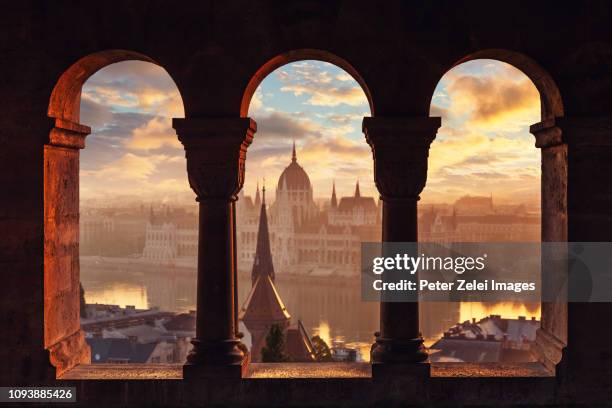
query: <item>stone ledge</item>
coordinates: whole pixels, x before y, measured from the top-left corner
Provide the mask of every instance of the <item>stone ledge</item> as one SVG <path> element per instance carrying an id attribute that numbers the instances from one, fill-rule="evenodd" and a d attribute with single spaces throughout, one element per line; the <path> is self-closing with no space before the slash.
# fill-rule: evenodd
<path id="1" fill-rule="evenodd" d="M 431 377 L 470 377 L 474 378 L 491 377 L 554 377 L 555 373 L 548 370 L 543 364 L 536 362 L 530 362 L 528 363 L 431 363 Z"/>
<path id="2" fill-rule="evenodd" d="M 282 378 L 286 379 L 297 378 L 371 378 L 371 365 L 368 363 L 272 363 L 252 363 L 249 367 L 247 374 L 247 379 L 262 378 Z"/>
<path id="3" fill-rule="evenodd" d="M 183 377 L 182 371 L 184 366 L 180 364 L 84 364 L 74 367 L 57 378 L 61 380 L 143 380 L 147 379 L 158 380 L 181 380 Z"/>
<path id="4" fill-rule="evenodd" d="M 252 379 L 286 379 L 325 378 L 334 379 L 371 378 L 371 365 L 366 363 L 253 363 L 249 367 L 245 381 Z M 57 378 L 61 380 L 183 380 L 183 365 L 177 364 L 91 364 L 77 366 Z M 554 374 L 539 363 L 431 363 L 431 378 L 489 378 L 512 377 L 554 377 Z"/>

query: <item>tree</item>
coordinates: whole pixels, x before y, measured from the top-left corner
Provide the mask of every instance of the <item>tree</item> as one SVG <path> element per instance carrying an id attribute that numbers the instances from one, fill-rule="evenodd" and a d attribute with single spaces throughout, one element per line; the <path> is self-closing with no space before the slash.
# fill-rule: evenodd
<path id="1" fill-rule="evenodd" d="M 331 351 L 329 347 L 325 341 L 320 337 L 320 336 L 316 335 L 312 337 L 311 342 L 313 346 L 314 350 L 315 357 L 317 362 L 333 362 Z"/>
<path id="2" fill-rule="evenodd" d="M 285 336 L 280 325 L 272 325 L 266 337 L 266 345 L 261 349 L 262 362 L 283 362 L 288 361 L 288 357 L 285 352 Z"/>
<path id="3" fill-rule="evenodd" d="M 80 314 L 81 318 L 83 318 L 87 317 L 86 314 L 85 292 L 82 284 L 83 283 L 80 283 Z"/>

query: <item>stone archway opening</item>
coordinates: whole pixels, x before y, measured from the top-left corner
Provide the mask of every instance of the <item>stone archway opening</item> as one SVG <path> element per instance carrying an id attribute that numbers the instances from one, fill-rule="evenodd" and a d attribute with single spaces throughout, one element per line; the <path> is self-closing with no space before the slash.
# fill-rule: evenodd
<path id="1" fill-rule="evenodd" d="M 419 219 L 420 240 L 448 242 L 507 242 L 567 241 L 566 208 L 566 147 L 562 142 L 554 121 L 563 116 L 563 105 L 559 91 L 552 78 L 534 61 L 524 55 L 504 50 L 484 50 L 465 57 L 454 64 L 441 80 L 432 98 L 431 115 L 442 116 L 442 127 L 430 150 L 430 172 Z M 454 304 L 457 315 L 447 319 L 455 327 L 470 327 L 482 319 L 516 320 L 518 325 L 532 318 L 541 319 L 538 330 L 531 330 L 529 350 L 524 359 L 510 353 L 507 362 L 538 360 L 552 371 L 561 358 L 561 351 L 567 340 L 567 304 L 543 302 L 539 304 Z M 428 322 L 428 314 L 440 314 L 440 304 L 435 309 L 429 304 L 421 308 L 422 330 L 436 331 L 433 327 L 423 327 L 423 322 Z M 451 196 L 454 202 L 436 207 L 435 203 Z M 433 339 L 433 345 L 451 342 L 446 334 L 442 339 Z M 462 323 L 470 312 L 476 312 L 466 325 Z M 451 153 L 442 146 L 454 146 Z M 530 133 L 536 136 L 535 149 Z M 475 353 L 476 361 L 485 353 Z M 462 217 L 465 225 L 457 226 Z M 468 215 L 470 208 L 477 212 Z M 532 221 L 537 216 L 537 225 Z M 518 201 L 525 201 L 522 207 Z"/>
<path id="2" fill-rule="evenodd" d="M 275 318 L 264 324 L 255 324 L 253 317 L 258 306 L 254 301 L 266 271 L 273 270 L 271 280 L 279 295 L 277 323 L 284 328 L 290 361 L 327 361 L 314 353 L 323 340 L 337 362 L 345 352 L 347 358 L 367 362 L 373 334 L 378 326 L 378 305 L 361 301 L 359 285 L 360 242 L 380 240 L 380 208 L 373 177 L 370 148 L 363 142 L 361 119 L 374 113 L 370 93 L 362 78 L 348 62 L 327 52 L 316 50 L 297 50 L 275 57 L 262 66 L 252 78 L 245 91 L 240 113 L 257 121 L 258 131 L 249 150 L 244 187 L 237 202 L 237 220 L 236 224 L 239 303 L 239 319 L 244 330 L 248 331 L 253 361 L 267 361 L 261 351 L 265 346 L 267 333 Z M 267 230 L 267 238 L 261 235 L 262 228 Z M 266 191 L 264 204 L 264 179 Z M 267 260 L 268 251 L 272 261 Z"/>
<path id="3" fill-rule="evenodd" d="M 140 53 L 124 50 L 110 50 L 92 54 L 81 59 L 68 68 L 60 77 L 52 92 L 47 115 L 55 122 L 44 147 L 44 204 L 45 212 L 44 235 L 44 292 L 45 348 L 49 351 L 51 363 L 59 376 L 76 365 L 92 363 L 91 353 L 80 324 L 81 299 L 79 243 L 83 231 L 79 232 L 80 206 L 80 149 L 84 149 L 86 136 L 92 132 L 92 128 L 82 123 L 82 119 L 91 120 L 95 132 L 112 132 L 103 126 L 111 124 L 107 118 L 97 118 L 95 113 L 112 115 L 113 112 L 101 110 L 92 113 L 90 97 L 87 101 L 89 108 L 82 116 L 83 88 L 88 79 L 111 65 L 128 61 L 156 64 L 152 59 Z M 121 141 L 122 136 L 135 136 L 133 135 L 106 135 L 122 147 L 127 146 L 127 141 Z M 100 177 L 95 181 L 91 180 L 90 189 L 95 189 L 96 182 L 101 187 L 111 179 Z M 114 222 L 110 219 L 98 224 L 102 230 L 107 232 Z M 118 174 L 122 171 L 116 164 L 110 163 L 105 170 Z M 100 142 L 89 153 L 94 156 L 94 150 L 101 152 Z M 115 154 L 110 151 L 105 151 L 106 160 Z M 147 136 L 144 124 L 139 136 Z M 123 85 L 119 84 L 115 91 L 118 96 Z M 139 138 L 138 143 L 142 143 L 145 138 Z M 172 130 L 168 122 L 167 130 Z M 138 158 L 132 154 L 131 158 Z"/>

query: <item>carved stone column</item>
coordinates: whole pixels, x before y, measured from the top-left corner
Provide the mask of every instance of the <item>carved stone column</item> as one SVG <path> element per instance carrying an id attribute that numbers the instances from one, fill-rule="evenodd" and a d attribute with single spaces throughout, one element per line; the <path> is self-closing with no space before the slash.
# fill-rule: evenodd
<path id="1" fill-rule="evenodd" d="M 541 149 L 541 242 L 567 242 L 567 236 L 567 145 L 562 136 L 562 130 L 552 118 L 535 124 L 530 127 L 530 132 L 535 136 L 537 148 Z M 554 371 L 556 364 L 562 359 L 562 351 L 567 341 L 567 303 L 564 298 L 557 302 L 543 301 L 541 307 L 541 323 L 536 335 L 536 340 L 533 348 L 536 358 L 550 370 Z M 542 273 L 548 274 L 547 281 L 554 279 L 556 275 L 562 281 L 567 274 L 567 269 L 560 271 L 558 265 L 549 265 L 557 270 L 550 270 L 548 263 L 542 263 Z"/>
<path id="2" fill-rule="evenodd" d="M 402 117 L 380 118 L 373 117 L 363 119 L 363 131 L 373 153 L 375 182 L 383 202 L 382 242 L 418 242 L 418 232 L 417 202 L 426 182 L 429 148 L 441 123 L 440 118 L 424 117 Z M 382 365 L 392 365 L 418 363 L 428 359 L 419 330 L 419 306 L 417 302 L 404 302 L 400 303 L 380 302 L 380 331 L 372 348 L 372 359 L 374 376 L 379 372 Z"/>
<path id="3" fill-rule="evenodd" d="M 215 377 L 239 378 L 247 367 L 248 356 L 244 353 L 245 349 L 236 335 L 235 307 L 236 285 L 235 276 L 235 205 L 236 195 L 243 186 L 246 152 L 256 130 L 256 123 L 250 118 L 188 118 L 173 120 L 173 126 L 185 148 L 189 183 L 196 195 L 199 203 L 199 225 L 197 294 L 196 337 L 192 342 L 194 347 L 184 368 L 184 378 Z"/>
<path id="4" fill-rule="evenodd" d="M 536 138 L 536 145 L 542 151 L 542 241 L 563 242 L 612 242 L 612 184 L 609 180 L 612 168 L 612 116 L 566 116 L 562 118 L 549 119 L 534 125 L 530 129 Z M 591 378 L 592 372 L 600 372 L 609 368 L 609 362 L 601 358 L 601 350 L 609 349 L 610 328 L 604 326 L 594 337 L 589 329 L 593 321 L 588 317 L 610 315 L 612 308 L 609 303 L 597 302 L 590 303 L 573 301 L 571 296 L 568 302 L 542 302 L 541 329 L 537 331 L 535 349 L 537 358 L 550 369 L 554 369 L 560 377 Z M 559 271 L 548 271 L 552 274 Z"/>
<path id="5" fill-rule="evenodd" d="M 53 119 L 53 126 L 44 147 L 44 320 L 44 337 L 45 347 L 49 352 L 50 361 L 58 376 L 78 364 L 86 364 L 91 362 L 90 351 L 80 327 L 79 310 L 80 289 L 79 252 L 79 161 L 80 149 L 85 148 L 85 138 L 91 131 L 89 127 L 61 119 Z"/>

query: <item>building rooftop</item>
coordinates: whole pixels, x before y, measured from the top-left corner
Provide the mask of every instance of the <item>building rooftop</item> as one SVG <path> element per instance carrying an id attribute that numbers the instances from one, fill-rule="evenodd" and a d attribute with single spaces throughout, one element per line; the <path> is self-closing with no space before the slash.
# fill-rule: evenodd
<path id="1" fill-rule="evenodd" d="M 143 363 L 147 362 L 157 345 L 157 342 L 143 343 L 136 342 L 130 339 L 114 338 L 90 338 L 86 339 L 91 348 L 92 362 L 97 363 L 115 362 L 122 361 L 133 363 Z"/>

